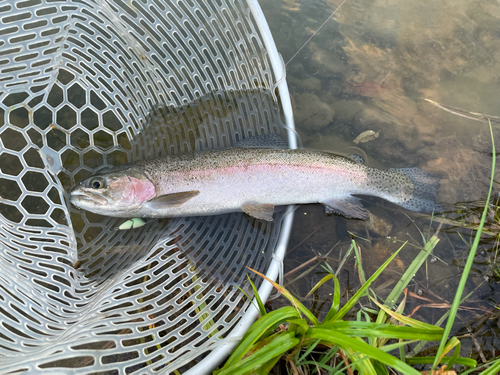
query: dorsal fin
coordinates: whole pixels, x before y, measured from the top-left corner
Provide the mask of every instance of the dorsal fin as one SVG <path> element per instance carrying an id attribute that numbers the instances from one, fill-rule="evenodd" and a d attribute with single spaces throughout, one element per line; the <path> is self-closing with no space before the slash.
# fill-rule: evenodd
<path id="1" fill-rule="evenodd" d="M 355 154 L 351 154 L 346 157 L 360 164 L 363 164 L 363 166 L 365 162 L 363 157 L 359 155 Z"/>

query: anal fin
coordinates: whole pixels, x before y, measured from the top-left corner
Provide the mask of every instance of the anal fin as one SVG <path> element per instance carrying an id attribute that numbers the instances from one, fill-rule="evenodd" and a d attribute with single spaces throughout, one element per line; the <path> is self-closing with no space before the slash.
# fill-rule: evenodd
<path id="1" fill-rule="evenodd" d="M 275 205 L 271 204 L 249 203 L 244 203 L 241 208 L 244 212 L 249 215 L 255 218 L 264 220 L 269 221 L 273 220 L 274 206 Z"/>
<path id="2" fill-rule="evenodd" d="M 368 218 L 368 214 L 364 207 L 363 207 L 360 199 L 350 195 L 345 196 L 326 199 L 320 202 L 326 206 L 325 209 L 327 213 L 334 213 L 345 217 L 349 219 L 354 218 L 365 220 L 369 219 Z"/>

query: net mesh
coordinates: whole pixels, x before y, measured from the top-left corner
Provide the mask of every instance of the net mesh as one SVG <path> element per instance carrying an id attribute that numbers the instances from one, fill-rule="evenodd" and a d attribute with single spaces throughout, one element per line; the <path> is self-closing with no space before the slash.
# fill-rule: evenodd
<path id="1" fill-rule="evenodd" d="M 67 203 L 68 188 L 101 168 L 188 150 L 227 147 L 251 135 L 283 132 L 283 117 L 274 95 L 274 74 L 263 40 L 247 3 L 242 0 L 49 1 L 30 0 L 0 3 L 0 367 L 3 372 L 49 372 L 69 370 L 73 373 L 147 373 L 185 370 L 217 348 L 247 310 L 249 302 L 237 286 L 245 286 L 246 265 L 265 273 L 281 234 L 284 211 L 278 211 L 272 223 L 251 219 L 239 213 L 208 217 L 161 219 L 128 231 L 116 230 L 123 221 L 78 211 Z"/>

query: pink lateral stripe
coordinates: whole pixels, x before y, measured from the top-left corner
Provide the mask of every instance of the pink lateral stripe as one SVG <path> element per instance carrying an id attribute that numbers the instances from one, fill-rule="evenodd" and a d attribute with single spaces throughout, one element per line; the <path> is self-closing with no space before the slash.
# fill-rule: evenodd
<path id="1" fill-rule="evenodd" d="M 269 171 L 279 173 L 281 173 L 286 170 L 291 172 L 296 171 L 324 171 L 324 173 L 333 173 L 337 175 L 352 175 L 359 178 L 367 177 L 365 171 L 351 171 L 345 168 L 340 168 L 336 166 L 328 165 L 313 165 L 291 164 L 287 164 L 285 165 L 277 163 L 263 163 L 261 164 L 238 165 L 227 167 L 215 168 L 211 168 L 181 172 L 171 172 L 172 176 L 178 175 L 181 176 L 194 174 L 199 176 L 218 174 L 228 174 L 244 173 L 250 171 Z"/>

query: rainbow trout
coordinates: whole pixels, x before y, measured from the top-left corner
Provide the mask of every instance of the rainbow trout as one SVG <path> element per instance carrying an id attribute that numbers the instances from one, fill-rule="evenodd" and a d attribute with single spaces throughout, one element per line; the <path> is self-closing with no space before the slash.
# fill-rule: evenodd
<path id="1" fill-rule="evenodd" d="M 322 203 L 329 213 L 335 213 L 350 218 L 367 219 L 368 215 L 359 198 L 352 195 L 367 195 L 380 197 L 412 211 L 429 212 L 438 208 L 435 199 L 440 183 L 436 176 L 417 168 L 405 168 L 382 170 L 370 167 L 345 157 L 325 152 L 303 149 L 299 150 L 241 147 L 175 155 L 118 167 L 89 177 L 71 190 L 70 200 L 75 206 L 101 215 L 131 218 L 149 218 L 211 215 L 242 211 L 255 218 L 271 221 L 275 205 Z"/>

